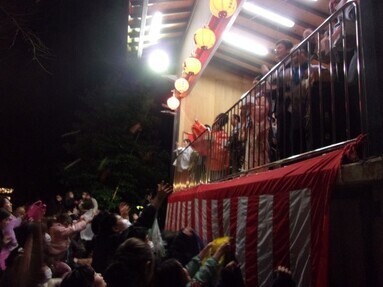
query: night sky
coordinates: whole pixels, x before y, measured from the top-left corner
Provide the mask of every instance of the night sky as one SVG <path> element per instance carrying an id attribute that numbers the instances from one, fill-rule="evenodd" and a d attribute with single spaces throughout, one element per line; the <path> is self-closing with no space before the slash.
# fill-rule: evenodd
<path id="1" fill-rule="evenodd" d="M 0 7 L 1 38 L 0 45 L 0 187 L 11 187 L 15 189 L 14 200 L 23 203 L 65 192 L 65 188 L 59 184 L 58 171 L 58 163 L 65 161 L 67 156 L 63 148 L 62 134 L 71 131 L 76 112 L 79 108 L 79 96 L 106 79 L 110 73 L 120 69 L 128 75 L 136 71 L 127 71 L 126 36 L 128 13 L 127 1 L 123 0 L 104 1 L 94 0 L 40 0 L 26 0 L 22 1 L 6 0 Z M 159 80 L 155 82 L 157 92 L 153 95 L 158 103 L 158 113 L 161 109 L 161 102 L 165 103 L 172 85 L 167 80 Z M 164 115 L 164 139 L 163 148 L 171 150 L 172 118 L 168 115 Z M 31 45 L 28 37 L 38 36 L 44 46 Z M 19 21 L 21 28 L 18 32 L 14 20 Z M 38 50 L 34 55 L 33 48 Z"/>

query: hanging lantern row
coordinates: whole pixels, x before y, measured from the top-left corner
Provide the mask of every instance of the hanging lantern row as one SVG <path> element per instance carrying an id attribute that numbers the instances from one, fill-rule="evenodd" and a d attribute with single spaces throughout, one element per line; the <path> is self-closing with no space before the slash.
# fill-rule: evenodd
<path id="1" fill-rule="evenodd" d="M 231 17 L 234 13 L 237 7 L 237 0 L 210 0 L 210 10 L 213 15 L 218 18 L 226 18 Z M 211 48 L 215 45 L 216 39 L 215 32 L 208 28 L 209 27 L 205 27 L 197 30 L 194 35 L 194 42 L 198 49 L 207 50 Z M 202 65 L 199 59 L 195 57 L 189 57 L 184 60 L 183 66 L 183 70 L 186 75 L 196 75 L 201 71 Z M 176 80 L 174 85 L 176 90 L 181 94 L 185 93 L 189 88 L 189 83 L 187 79 L 181 77 Z M 167 104 L 170 109 L 175 110 L 179 107 L 180 103 L 179 99 L 176 97 L 174 91 L 172 96 L 167 100 Z"/>
<path id="2" fill-rule="evenodd" d="M 237 7 L 237 0 L 210 0 L 210 10 L 213 15 L 218 18 L 226 18 L 231 17 L 234 13 Z"/>
<path id="3" fill-rule="evenodd" d="M 205 27 L 197 30 L 194 35 L 194 42 L 198 48 L 202 49 L 203 50 L 207 50 L 214 46 L 214 45 L 216 41 L 215 33 L 210 29 L 206 27 Z"/>

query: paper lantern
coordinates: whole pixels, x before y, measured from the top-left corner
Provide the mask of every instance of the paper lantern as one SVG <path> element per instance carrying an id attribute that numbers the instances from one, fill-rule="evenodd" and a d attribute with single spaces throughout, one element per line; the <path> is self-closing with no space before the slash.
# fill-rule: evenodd
<path id="1" fill-rule="evenodd" d="M 221 18 L 225 18 L 229 17 L 233 15 L 237 7 L 237 0 L 210 0 L 210 10 L 212 14 L 216 17 Z"/>
<path id="2" fill-rule="evenodd" d="M 180 78 L 175 81 L 175 87 L 178 92 L 182 94 L 183 93 L 187 91 L 189 87 L 189 85 L 188 81 L 184 78 Z"/>
<path id="3" fill-rule="evenodd" d="M 179 106 L 180 105 L 180 101 L 173 95 L 172 97 L 168 98 L 167 103 L 168 107 L 172 110 L 176 110 Z"/>
<path id="4" fill-rule="evenodd" d="M 186 74 L 193 75 L 197 75 L 200 71 L 202 66 L 200 60 L 196 58 L 192 57 L 190 57 L 185 59 L 183 65 L 183 69 Z"/>
<path id="5" fill-rule="evenodd" d="M 210 29 L 206 27 L 205 27 L 197 30 L 194 35 L 194 41 L 198 48 L 205 50 L 209 49 L 214 46 L 216 40 L 215 33 Z"/>

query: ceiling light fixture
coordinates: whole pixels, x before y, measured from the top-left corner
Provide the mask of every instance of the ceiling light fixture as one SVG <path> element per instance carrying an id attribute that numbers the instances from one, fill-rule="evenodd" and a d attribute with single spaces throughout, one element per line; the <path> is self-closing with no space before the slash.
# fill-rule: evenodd
<path id="1" fill-rule="evenodd" d="M 151 43 L 155 43 L 159 40 L 160 32 L 162 24 L 162 20 L 163 16 L 161 12 L 155 12 L 152 18 L 150 27 L 149 36 L 149 42 Z"/>
<path id="2" fill-rule="evenodd" d="M 259 44 L 247 37 L 242 36 L 232 32 L 228 32 L 223 35 L 223 41 L 228 44 L 246 51 L 254 54 L 262 56 L 266 56 L 268 53 L 268 49 L 264 46 Z"/>
<path id="3" fill-rule="evenodd" d="M 268 10 L 255 5 L 251 3 L 245 2 L 243 6 L 243 9 L 251 13 L 266 19 L 270 21 L 272 21 L 290 28 L 294 26 L 295 25 L 294 21 Z"/>

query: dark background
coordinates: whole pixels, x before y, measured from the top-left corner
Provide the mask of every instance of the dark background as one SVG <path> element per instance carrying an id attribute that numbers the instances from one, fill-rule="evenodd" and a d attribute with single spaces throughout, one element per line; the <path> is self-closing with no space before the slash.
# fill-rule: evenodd
<path id="1" fill-rule="evenodd" d="M 137 73 L 137 69 L 146 69 L 145 65 L 128 56 L 126 49 L 128 14 L 127 1 L 121 0 L 106 1 L 100 0 L 44 0 L 39 1 L 25 0 L 21 1 L 5 0 L 0 5 L 1 36 L 0 45 L 0 187 L 9 187 L 14 188 L 13 200 L 21 203 L 30 202 L 39 198 L 53 197 L 57 193 L 67 192 L 66 187 L 61 185 L 59 175 L 59 164 L 67 160 L 67 155 L 63 147 L 63 134 L 72 131 L 75 114 L 81 107 L 79 97 L 104 81 L 112 74 L 120 71 L 127 77 L 131 74 Z M 172 84 L 157 77 L 154 84 L 156 92 L 152 94 L 158 105 L 158 114 L 161 109 L 161 103 L 166 102 Z M 171 152 L 172 127 L 173 117 L 161 114 L 163 121 L 163 136 L 162 147 Z"/>

